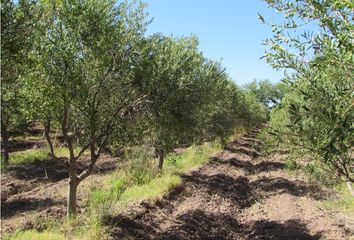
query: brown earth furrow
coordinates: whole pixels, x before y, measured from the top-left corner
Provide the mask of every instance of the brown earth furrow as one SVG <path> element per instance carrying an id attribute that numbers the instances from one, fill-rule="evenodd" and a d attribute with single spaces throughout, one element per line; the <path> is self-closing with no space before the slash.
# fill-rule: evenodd
<path id="1" fill-rule="evenodd" d="M 276 156 L 271 159 L 262 159 L 253 147 L 261 142 L 254 138 L 256 131 L 230 144 L 222 152 L 214 155 L 211 161 L 199 169 L 183 176 L 183 185 L 165 197 L 154 205 L 148 204 L 141 213 L 127 217 L 127 215 L 121 215 L 112 219 L 112 239 L 119 239 L 344 239 L 348 238 L 344 229 L 317 207 L 317 201 L 323 194 L 319 189 L 306 183 L 303 176 L 292 176 L 283 170 L 282 156 Z"/>

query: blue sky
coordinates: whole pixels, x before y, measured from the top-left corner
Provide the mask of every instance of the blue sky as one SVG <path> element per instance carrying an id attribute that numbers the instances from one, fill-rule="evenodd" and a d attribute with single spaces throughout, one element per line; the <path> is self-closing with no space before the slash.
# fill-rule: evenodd
<path id="1" fill-rule="evenodd" d="M 206 57 L 216 60 L 222 60 L 223 65 L 230 76 L 238 85 L 242 85 L 255 79 L 268 79 L 274 82 L 278 81 L 283 77 L 283 72 L 278 72 L 269 66 L 264 59 L 260 60 L 263 55 L 265 48 L 261 43 L 265 38 L 272 36 L 271 28 L 263 24 L 258 20 L 257 13 L 262 14 L 267 21 L 278 22 L 282 21 L 282 16 L 273 9 L 269 8 L 265 2 L 261 0 L 144 0 L 148 5 L 146 10 L 153 19 L 153 21 L 148 28 L 148 34 L 159 32 L 170 35 L 179 36 L 188 36 L 192 34 L 196 35 L 200 41 L 200 49 Z"/>

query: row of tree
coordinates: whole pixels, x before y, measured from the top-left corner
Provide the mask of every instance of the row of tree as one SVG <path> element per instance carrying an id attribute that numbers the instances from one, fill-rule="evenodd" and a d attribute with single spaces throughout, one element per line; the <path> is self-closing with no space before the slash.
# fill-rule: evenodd
<path id="1" fill-rule="evenodd" d="M 291 151 L 300 153 L 301 158 L 305 155 L 318 162 L 320 167 L 327 171 L 326 178 L 333 179 L 339 179 L 354 182 L 354 174 L 353 145 L 354 141 L 354 47 L 354 2 L 349 0 L 339 0 L 279 1 L 267 0 L 270 6 L 285 14 L 286 21 L 282 24 L 271 24 L 275 36 L 265 42 L 270 47 L 265 56 L 269 63 L 277 69 L 285 69 L 288 74 L 284 82 L 290 89 L 277 109 L 271 113 L 271 122 L 272 128 L 270 132 L 284 147 Z M 298 29 L 305 29 L 300 35 L 296 34 Z M 307 26 L 314 31 L 306 30 Z M 265 19 L 260 16 L 261 21 Z"/>
<path id="2" fill-rule="evenodd" d="M 71 217 L 76 215 L 76 194 L 79 183 L 89 176 L 103 151 L 113 146 L 122 148 L 130 144 L 138 144 L 144 138 L 148 137 L 153 144 L 158 160 L 158 167 L 162 169 L 165 156 L 177 146 L 184 146 L 220 138 L 224 143 L 236 125 L 251 126 L 265 120 L 266 109 L 255 97 L 236 86 L 229 78 L 219 63 L 205 58 L 198 49 L 198 41 L 195 37 L 177 38 L 157 34 L 146 36 L 145 31 L 148 24 L 144 10 L 144 5 L 138 2 L 131 3 L 125 2 L 119 4 L 112 0 L 92 1 L 69 0 L 51 1 L 36 1 L 26 0 L 14 1 L 4 0 L 1 5 L 2 43 L 1 70 L 1 131 L 5 162 L 9 160 L 8 149 L 10 136 L 23 123 L 34 121 L 41 122 L 44 126 L 51 157 L 56 158 L 56 146 L 52 144 L 50 132 L 52 124 L 60 127 L 62 137 L 70 153 L 66 161 L 69 174 L 68 215 Z M 84 171 L 78 172 L 76 165 L 79 158 L 89 151 L 90 165 Z"/>

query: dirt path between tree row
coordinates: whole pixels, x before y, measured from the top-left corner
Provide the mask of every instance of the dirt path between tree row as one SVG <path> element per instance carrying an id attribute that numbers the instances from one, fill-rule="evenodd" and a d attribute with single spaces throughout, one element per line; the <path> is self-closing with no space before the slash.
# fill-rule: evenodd
<path id="1" fill-rule="evenodd" d="M 137 205 L 132 213 L 118 216 L 110 220 L 113 239 L 300 239 L 350 239 L 344 227 L 328 216 L 318 206 L 317 200 L 323 198 L 325 194 L 319 189 L 306 183 L 301 176 L 293 176 L 285 171 L 281 156 L 276 156 L 271 159 L 262 159 L 254 148 L 259 142 L 255 137 L 255 131 L 232 143 L 222 152 L 214 156 L 210 162 L 199 169 L 183 176 L 183 185 L 172 192 L 156 203 L 143 202 Z"/>

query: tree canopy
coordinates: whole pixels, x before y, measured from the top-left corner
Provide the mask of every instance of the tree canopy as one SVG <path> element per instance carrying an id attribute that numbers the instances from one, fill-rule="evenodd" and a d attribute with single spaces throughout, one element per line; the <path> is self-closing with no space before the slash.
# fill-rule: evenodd
<path id="1" fill-rule="evenodd" d="M 265 41 L 269 48 L 265 55 L 268 62 L 278 69 L 284 69 L 288 71 L 288 75 L 284 81 L 289 87 L 290 91 L 283 99 L 279 109 L 272 113 L 271 120 L 273 127 L 273 133 L 287 147 L 311 156 L 311 158 L 319 161 L 321 167 L 330 172 L 330 177 L 341 177 L 353 182 L 353 168 L 352 149 L 354 137 L 353 125 L 354 113 L 353 109 L 354 71 L 353 38 L 354 38 L 353 5 L 351 1 L 320 0 L 304 1 L 269 1 L 269 5 L 284 13 L 286 20 L 284 24 L 280 25 L 272 24 L 274 37 Z M 318 25 L 317 33 L 305 31 L 301 34 L 297 35 L 294 29 L 306 26 L 310 21 Z"/>

